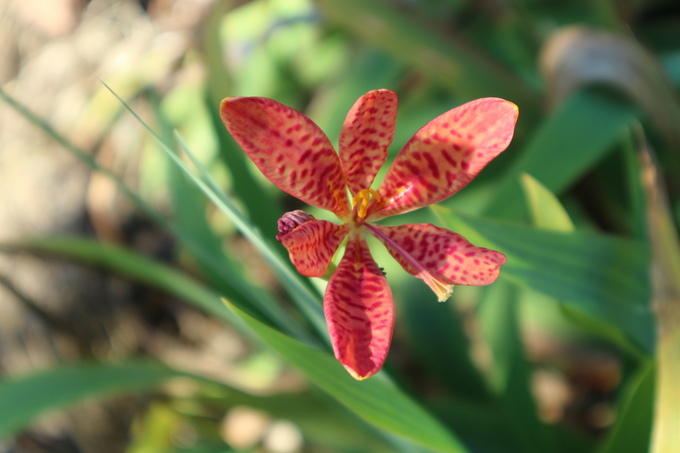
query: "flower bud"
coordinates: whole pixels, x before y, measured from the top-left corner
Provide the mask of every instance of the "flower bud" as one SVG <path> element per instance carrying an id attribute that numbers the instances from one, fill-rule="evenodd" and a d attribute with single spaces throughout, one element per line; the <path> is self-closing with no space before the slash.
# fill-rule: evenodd
<path id="1" fill-rule="evenodd" d="M 282 237 L 290 232 L 303 223 L 314 219 L 314 217 L 301 210 L 296 210 L 285 213 L 277 222 L 279 232 L 276 236 L 276 240 L 280 242 Z"/>

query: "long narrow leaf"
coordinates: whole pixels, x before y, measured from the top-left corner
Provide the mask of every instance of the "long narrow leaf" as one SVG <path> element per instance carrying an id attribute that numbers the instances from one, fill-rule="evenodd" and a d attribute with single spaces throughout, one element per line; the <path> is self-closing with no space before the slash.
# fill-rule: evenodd
<path id="1" fill-rule="evenodd" d="M 650 453 L 662 453 L 680 450 L 680 394 L 678 387 L 680 376 L 680 242 L 667 197 L 660 170 L 656 165 L 654 158 L 643 137 L 640 136 L 642 164 L 641 168 L 642 180 L 647 202 L 647 224 L 652 250 L 652 261 L 651 270 L 653 285 L 653 304 L 658 325 L 656 364 L 657 368 L 653 434 Z"/>
<path id="2" fill-rule="evenodd" d="M 326 325 L 321 306 L 318 299 L 302 281 L 298 274 L 292 270 L 291 266 L 276 252 L 224 194 L 202 164 L 195 157 L 181 138 L 177 136 L 177 140 L 199 170 L 202 180 L 195 176 L 177 156 L 171 155 L 172 159 L 181 169 L 185 171 L 210 200 L 224 213 L 229 217 L 239 230 L 262 254 L 279 276 L 282 283 L 296 304 L 315 328 L 320 337 L 329 341 L 326 332 Z"/>
<path id="3" fill-rule="evenodd" d="M 220 301 L 220 295 L 200 284 L 178 271 L 126 249 L 110 244 L 101 243 L 90 239 L 63 237 L 51 237 L 27 239 L 2 247 L 7 250 L 37 252 L 55 254 L 59 256 L 78 260 L 82 262 L 106 268 L 142 283 L 150 285 L 184 299 L 215 317 L 231 324 L 236 320 Z"/>
<path id="4" fill-rule="evenodd" d="M 527 173 L 539 180 L 553 193 L 559 194 L 596 163 L 623 137 L 631 123 L 636 120 L 636 111 L 633 107 L 606 96 L 589 91 L 575 93 L 563 102 L 537 130 L 520 158 L 509 168 L 500 184 L 495 191 L 495 196 L 484 212 L 487 217 L 514 219 L 518 217 L 524 208 L 520 182 L 521 173 Z"/>
<path id="5" fill-rule="evenodd" d="M 330 354 L 314 349 L 291 338 L 263 324 L 234 306 L 230 305 L 235 314 L 240 318 L 267 344 L 306 376 L 310 381 L 367 421 L 385 430 L 416 442 L 439 452 L 466 452 L 465 448 L 430 414 L 385 379 L 380 376 L 364 381 L 355 381 Z"/>
<path id="6" fill-rule="evenodd" d="M 204 167 L 194 156 L 183 141 L 178 137 L 179 142 L 199 170 L 201 177 L 195 175 L 183 161 L 172 150 L 157 133 L 152 130 L 111 88 L 105 85 L 111 92 L 154 138 L 165 153 L 196 185 L 214 203 L 257 248 L 281 278 L 283 283 L 298 306 L 303 311 L 322 338 L 327 339 L 325 323 L 319 301 L 291 268 L 272 248 L 229 199 L 222 192 Z"/>
<path id="7" fill-rule="evenodd" d="M 19 429 L 44 412 L 63 407 L 90 397 L 144 391 L 154 388 L 167 379 L 174 377 L 191 377 L 191 375 L 172 369 L 158 363 L 138 361 L 115 365 L 93 364 L 80 364 L 50 369 L 27 376 L 8 379 L 0 381 L 0 440 Z"/>
<path id="8" fill-rule="evenodd" d="M 635 453 L 648 451 L 653 418 L 656 369 L 651 359 L 643 362 L 639 369 L 628 381 L 622 391 L 615 424 L 610 430 L 604 442 L 598 451 L 602 453 Z"/>
<path id="9" fill-rule="evenodd" d="M 90 168 L 100 173 L 113 182 L 117 189 L 132 201 L 136 206 L 153 220 L 180 240 L 195 257 L 205 263 L 232 287 L 236 290 L 233 294 L 229 294 L 230 298 L 243 307 L 253 304 L 262 312 L 269 315 L 269 319 L 285 331 L 293 333 L 299 338 L 309 338 L 305 331 L 291 318 L 273 304 L 264 301 L 251 291 L 251 286 L 241 278 L 231 273 L 216 259 L 211 251 L 206 249 L 190 235 L 185 233 L 178 225 L 169 221 L 147 203 L 126 185 L 116 174 L 101 166 L 89 155 L 74 145 L 43 120 L 35 115 L 24 106 L 9 96 L 0 88 L 0 97 L 29 121 L 45 132 Z M 130 109 L 125 103 L 125 107 Z"/>
<path id="10" fill-rule="evenodd" d="M 233 298 L 234 289 L 228 280 L 224 279 L 218 269 L 240 277 L 244 272 L 243 266 L 236 258 L 226 254 L 220 237 L 211 229 L 206 217 L 206 207 L 207 201 L 200 190 L 185 176 L 184 172 L 170 161 L 166 160 L 167 170 L 167 184 L 173 202 L 174 222 L 185 235 L 190 237 L 204 250 L 211 255 L 211 262 L 206 262 L 199 259 L 197 263 L 203 274 L 217 290 L 223 292 L 227 298 Z M 247 297 L 257 311 L 269 319 L 278 320 L 281 328 L 290 333 L 296 332 L 298 336 L 303 335 L 304 330 L 298 326 L 293 328 L 296 324 L 266 288 L 255 285 L 248 285 L 248 280 L 244 280 L 244 286 L 248 287 Z M 158 96 L 151 96 L 151 101 L 157 116 L 162 138 L 167 143 L 173 141 L 173 131 L 166 118 L 161 111 Z M 215 269 L 214 263 L 218 264 L 219 268 Z"/>
<path id="11" fill-rule="evenodd" d="M 554 297 L 571 309 L 586 315 L 608 329 L 618 331 L 620 335 L 609 336 L 613 340 L 618 340 L 620 346 L 634 354 L 642 352 L 649 354 L 654 350 L 654 320 L 649 306 L 650 288 L 648 271 L 649 251 L 642 243 L 620 238 L 581 232 L 567 233 L 542 230 L 525 226 L 478 219 L 452 213 L 441 207 L 432 208 L 447 227 L 462 234 L 474 243 L 502 251 L 508 258 L 507 264 L 502 267 L 501 276 Z"/>

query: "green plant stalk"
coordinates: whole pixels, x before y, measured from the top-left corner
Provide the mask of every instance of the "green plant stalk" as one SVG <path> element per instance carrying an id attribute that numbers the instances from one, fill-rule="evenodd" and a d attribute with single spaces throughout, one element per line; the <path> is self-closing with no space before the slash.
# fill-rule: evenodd
<path id="1" fill-rule="evenodd" d="M 680 245 L 667 202 L 665 193 L 650 152 L 644 143 L 642 147 L 642 158 L 643 184 L 647 197 L 647 221 L 653 257 L 652 261 L 653 305 L 657 319 L 658 332 L 656 357 L 657 373 L 654 421 L 650 453 L 664 453 L 680 451 L 680 393 L 678 385 L 680 381 Z"/>

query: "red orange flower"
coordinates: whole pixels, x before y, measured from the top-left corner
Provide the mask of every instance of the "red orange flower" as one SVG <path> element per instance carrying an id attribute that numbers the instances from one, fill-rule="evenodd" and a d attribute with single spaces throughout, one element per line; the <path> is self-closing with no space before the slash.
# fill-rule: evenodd
<path id="1" fill-rule="evenodd" d="M 338 154 L 318 126 L 304 115 L 271 99 L 256 97 L 226 98 L 221 105 L 221 117 L 227 129 L 265 176 L 282 190 L 311 205 L 331 211 L 344 223 L 339 224 L 315 219 L 302 211 L 290 212 L 280 219 L 277 238 L 288 250 L 292 262 L 301 274 L 311 277 L 323 276 L 340 244 L 347 238 L 344 255 L 329 281 L 324 297 L 324 310 L 335 355 L 355 379 L 366 379 L 381 369 L 387 355 L 394 325 L 394 310 L 391 291 L 384 275 L 373 259 L 363 235 L 367 233 L 379 239 L 407 272 L 425 281 L 442 302 L 449 297 L 454 285 L 486 285 L 494 281 L 506 259 L 502 253 L 474 246 L 460 235 L 430 224 L 415 224 L 389 227 L 372 223 L 382 218 L 414 210 L 444 200 L 464 187 L 495 157 L 507 147 L 513 135 L 519 109 L 512 103 L 498 98 L 479 99 L 448 111 L 421 128 L 405 145 L 396 157 L 377 190 L 370 188 L 377 173 L 386 160 L 388 147 L 394 136 L 397 102 L 396 94 L 386 89 L 368 92 L 356 102 L 346 117 L 340 136 Z"/>

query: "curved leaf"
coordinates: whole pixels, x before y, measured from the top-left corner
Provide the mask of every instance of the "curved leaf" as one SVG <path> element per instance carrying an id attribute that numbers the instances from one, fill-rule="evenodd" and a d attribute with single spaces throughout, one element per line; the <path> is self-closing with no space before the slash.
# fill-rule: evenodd
<path id="1" fill-rule="evenodd" d="M 126 392 L 144 391 L 155 387 L 168 378 L 177 377 L 192 377 L 189 374 L 177 371 L 158 363 L 140 361 L 114 365 L 108 364 L 82 364 L 65 366 L 35 373 L 24 377 L 6 379 L 0 382 L 0 439 L 4 438 L 27 424 L 33 419 L 46 411 L 74 403 L 88 397 L 107 395 Z"/>
<path id="2" fill-rule="evenodd" d="M 247 324 L 266 343 L 306 376 L 310 381 L 368 422 L 389 432 L 411 440 L 437 451 L 446 452 L 464 452 L 468 451 L 455 439 L 452 433 L 447 430 L 431 415 L 382 376 L 378 375 L 369 380 L 361 381 L 354 380 L 331 355 L 303 344 L 267 326 L 233 306 L 229 305 L 233 312 Z"/>
<path id="3" fill-rule="evenodd" d="M 507 170 L 503 179 L 494 192 L 495 196 L 484 210 L 485 215 L 496 218 L 519 218 L 523 210 L 523 199 L 519 181 L 522 173 L 527 173 L 544 183 L 547 188 L 558 195 L 609 152 L 622 137 L 632 122 L 636 120 L 636 110 L 628 104 L 599 93 L 579 91 L 571 95 L 547 119 L 533 135 L 532 139 L 525 148 L 523 153 Z"/>
<path id="4" fill-rule="evenodd" d="M 478 219 L 452 213 L 440 207 L 432 207 L 448 228 L 458 231 L 474 243 L 498 250 L 507 255 L 507 261 L 500 275 L 549 295 L 596 320 L 620 331 L 634 344 L 632 351 L 638 349 L 650 354 L 654 349 L 655 322 L 650 309 L 649 251 L 644 244 L 626 239 L 584 232 L 565 233 L 544 230 L 518 225 Z M 626 350 L 631 350 L 631 344 L 620 343 Z"/>

